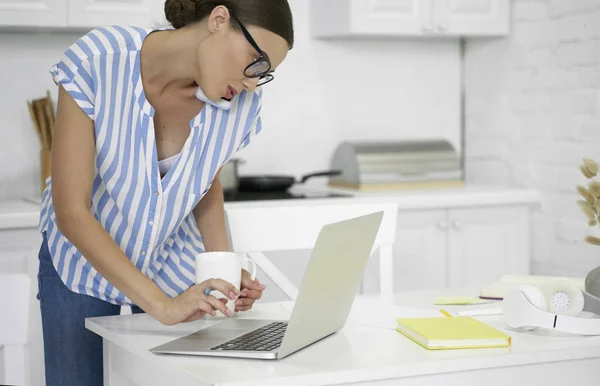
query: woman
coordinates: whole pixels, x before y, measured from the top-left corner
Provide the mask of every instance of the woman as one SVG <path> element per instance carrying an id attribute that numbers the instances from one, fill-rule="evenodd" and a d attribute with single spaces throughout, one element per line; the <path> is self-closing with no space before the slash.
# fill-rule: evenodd
<path id="1" fill-rule="evenodd" d="M 102 340 L 84 328 L 84 318 L 119 314 L 121 306 L 132 305 L 133 312 L 145 312 L 167 326 L 221 313 L 231 316 L 223 300 L 204 294 L 205 289 L 215 289 L 236 300 L 236 311 L 247 311 L 265 288 L 244 271 L 241 292 L 224 280 L 212 279 L 195 285 L 194 260 L 197 253 L 229 249 L 225 228 L 223 194 L 219 179 L 219 168 L 260 131 L 261 86 L 273 79 L 272 73 L 293 46 L 292 16 L 287 0 L 166 0 L 165 15 L 174 27 L 154 30 L 115 26 L 93 30 L 74 43 L 51 71 L 59 91 L 51 174 L 44 192 L 40 224 L 44 240 L 40 250 L 39 292 L 43 329 L 47 385 L 102 385 Z"/>

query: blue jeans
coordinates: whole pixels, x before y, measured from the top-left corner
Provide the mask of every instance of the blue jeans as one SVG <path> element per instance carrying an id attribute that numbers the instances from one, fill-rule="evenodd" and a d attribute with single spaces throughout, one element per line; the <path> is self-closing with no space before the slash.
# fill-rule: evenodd
<path id="1" fill-rule="evenodd" d="M 118 315 L 121 307 L 90 296 L 73 292 L 66 287 L 53 266 L 46 238 L 45 232 L 39 254 L 38 297 L 40 303 L 42 322 L 44 350 L 46 386 L 58 385 L 63 386 L 103 386 L 103 359 L 102 338 L 84 327 L 85 318 L 101 316 Z M 133 306 L 132 313 L 138 313 L 143 312 L 139 307 Z"/>

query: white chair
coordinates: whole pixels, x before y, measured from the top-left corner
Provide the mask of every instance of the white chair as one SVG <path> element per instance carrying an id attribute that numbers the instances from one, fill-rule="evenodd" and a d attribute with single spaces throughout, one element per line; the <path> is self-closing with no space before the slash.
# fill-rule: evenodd
<path id="1" fill-rule="evenodd" d="M 393 294 L 393 255 L 392 250 L 396 232 L 397 203 L 379 203 L 345 202 L 341 200 L 330 204 L 307 204 L 308 200 L 284 206 L 276 206 L 271 203 L 258 204 L 251 207 L 241 204 L 227 205 L 225 213 L 231 251 L 247 253 L 270 279 L 292 300 L 296 299 L 298 292 L 297 288 L 264 254 L 263 252 L 289 250 L 312 249 L 322 227 L 327 224 L 379 211 L 385 211 L 373 250 L 379 248 L 379 288 L 381 296 L 387 296 Z"/>
<path id="2" fill-rule="evenodd" d="M 25 346 L 28 341 L 28 334 L 31 278 L 25 274 L 0 274 L 0 308 L 2 315 L 0 318 L 0 355 L 3 371 L 0 369 L 0 384 L 15 385 L 25 385 Z"/>

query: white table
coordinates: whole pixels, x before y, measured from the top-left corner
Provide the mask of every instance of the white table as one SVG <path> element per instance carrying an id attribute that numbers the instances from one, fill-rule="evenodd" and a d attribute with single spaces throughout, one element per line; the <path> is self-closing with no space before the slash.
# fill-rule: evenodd
<path id="1" fill-rule="evenodd" d="M 511 348 L 502 348 L 429 351 L 409 340 L 394 330 L 396 317 L 438 315 L 439 306 L 433 306 L 436 296 L 465 295 L 477 295 L 476 291 L 465 289 L 420 291 L 399 293 L 385 303 L 376 297 L 357 296 L 347 324 L 341 331 L 280 361 L 208 358 L 203 357 L 158 355 L 148 352 L 150 348 L 216 323 L 213 319 L 167 327 L 144 314 L 92 318 L 86 319 L 86 327 L 104 338 L 105 385 L 228 385 L 320 385 L 343 384 L 414 385 L 442 384 L 447 385 L 534 385 L 595 384 L 600 373 L 600 337 L 569 336 L 548 332 L 518 332 L 507 329 L 501 316 L 484 316 L 479 319 L 505 331 L 513 337 Z M 271 318 L 288 318 L 291 303 L 265 303 L 238 317 Z M 449 312 L 474 306 L 443 306 Z M 476 307 L 499 307 L 498 303 Z"/>

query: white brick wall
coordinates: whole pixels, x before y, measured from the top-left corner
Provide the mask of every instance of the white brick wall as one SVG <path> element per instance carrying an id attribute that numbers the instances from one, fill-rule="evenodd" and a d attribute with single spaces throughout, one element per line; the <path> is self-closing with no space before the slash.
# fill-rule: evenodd
<path id="1" fill-rule="evenodd" d="M 585 218 L 575 203 L 578 198 L 575 186 L 586 181 L 577 169 L 583 157 L 590 157 L 600 161 L 600 0 L 513 0 L 512 31 L 508 38 L 468 41 L 466 53 L 466 87 L 467 118 L 466 125 L 467 181 L 500 184 L 539 189 L 543 195 L 543 203 L 533 216 L 533 272 L 538 274 L 569 275 L 581 276 L 600 263 L 600 247 L 593 247 L 583 242 L 583 237 L 590 232 L 600 233 L 600 228 L 590 229 Z"/>

